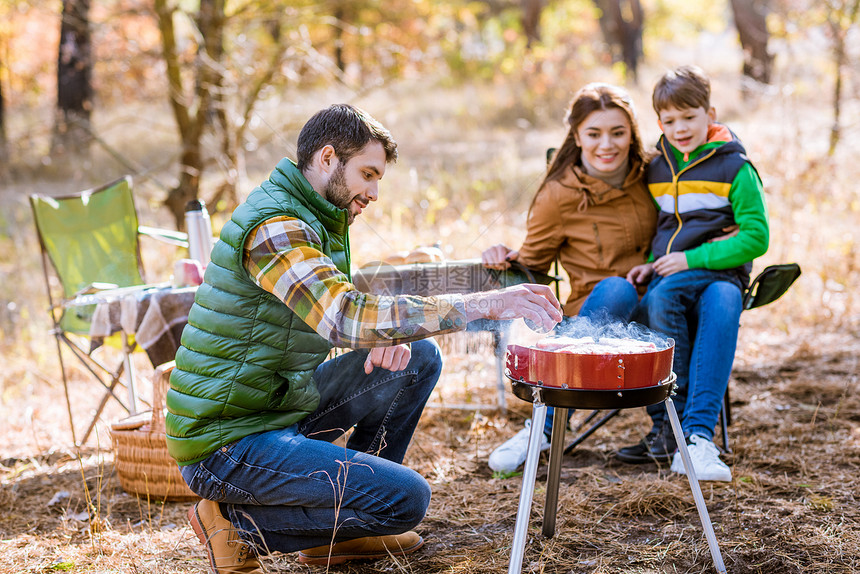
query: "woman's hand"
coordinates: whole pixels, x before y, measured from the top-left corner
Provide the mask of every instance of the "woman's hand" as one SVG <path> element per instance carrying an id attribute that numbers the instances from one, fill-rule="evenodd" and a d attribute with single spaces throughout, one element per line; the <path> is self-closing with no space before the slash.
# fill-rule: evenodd
<path id="1" fill-rule="evenodd" d="M 364 370 L 366 374 L 370 374 L 375 367 L 380 367 L 395 372 L 405 369 L 409 362 L 411 357 L 411 346 L 408 344 L 402 344 L 388 347 L 376 347 L 371 349 L 364 364 Z"/>
<path id="2" fill-rule="evenodd" d="M 726 234 L 721 236 L 716 237 L 709 240 L 706 242 L 715 242 L 725 240 L 738 235 L 740 229 L 739 225 L 733 225 L 721 229 Z"/>
<path id="3" fill-rule="evenodd" d="M 661 257 L 654 262 L 653 267 L 654 271 L 660 275 L 665 277 L 678 272 L 689 269 L 685 252 L 682 251 L 669 253 Z"/>
<path id="4" fill-rule="evenodd" d="M 649 263 L 634 266 L 627 275 L 626 280 L 630 283 L 635 286 L 647 283 L 650 279 L 653 273 L 653 264 Z"/>
<path id="5" fill-rule="evenodd" d="M 485 250 L 482 254 L 482 264 L 486 267 L 493 269 L 506 269 L 510 267 L 510 261 L 516 260 L 518 256 L 518 251 L 512 250 L 502 244 L 497 244 Z"/>

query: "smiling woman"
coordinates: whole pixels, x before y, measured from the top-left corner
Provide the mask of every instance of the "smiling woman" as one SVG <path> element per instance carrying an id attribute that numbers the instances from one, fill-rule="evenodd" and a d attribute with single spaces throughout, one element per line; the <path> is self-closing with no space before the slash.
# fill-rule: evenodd
<path id="1" fill-rule="evenodd" d="M 645 261 L 656 226 L 656 210 L 645 185 L 644 176 L 646 161 L 631 99 L 623 89 L 607 84 L 595 83 L 584 86 L 574 97 L 567 118 L 568 132 L 562 145 L 552 161 L 530 208 L 527 237 L 517 252 L 503 245 L 495 245 L 481 255 L 485 265 L 495 268 L 507 268 L 513 260 L 540 272 L 547 272 L 557 259 L 569 277 L 571 293 L 564 307 L 565 315 L 591 316 L 599 314 L 626 321 L 639 299 L 636 289 L 623 278 L 631 269 Z M 508 472 L 515 470 L 525 460 L 529 425 L 491 454 L 489 464 L 493 470 Z M 552 418 L 550 410 L 545 429 L 546 436 L 551 432 Z"/>
<path id="2" fill-rule="evenodd" d="M 571 293 L 564 307 L 565 315 L 578 314 L 586 298 L 600 281 L 609 277 L 625 277 L 628 271 L 644 261 L 656 224 L 656 210 L 646 188 L 643 177 L 646 161 L 631 99 L 623 89 L 608 84 L 595 83 L 584 86 L 574 97 L 567 118 L 568 132 L 562 145 L 554 157 L 530 208 L 527 237 L 517 252 L 503 245 L 495 245 L 481 255 L 485 265 L 494 268 L 507 268 L 513 260 L 538 271 L 547 272 L 557 258 L 570 278 Z"/>
<path id="3" fill-rule="evenodd" d="M 629 171 L 629 153 L 632 137 L 630 121 L 624 112 L 617 108 L 592 112 L 577 128 L 574 136 L 576 143 L 582 148 L 581 163 L 600 179 L 622 185 Z"/>

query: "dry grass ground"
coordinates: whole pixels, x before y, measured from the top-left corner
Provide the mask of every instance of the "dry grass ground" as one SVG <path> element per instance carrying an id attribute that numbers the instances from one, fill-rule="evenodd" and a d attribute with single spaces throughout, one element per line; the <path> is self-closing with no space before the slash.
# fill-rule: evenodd
<path id="1" fill-rule="evenodd" d="M 731 386 L 734 423 L 730 428 L 734 482 L 704 484 L 703 490 L 727 567 L 731 573 L 814 574 L 854 573 L 860 570 L 860 512 L 855 498 L 860 486 L 860 400 L 856 392 L 860 343 L 856 337 L 803 330 L 790 336 L 761 327 L 745 326 Z M 189 573 L 206 571 L 205 558 L 184 518 L 190 503 L 149 501 L 128 495 L 120 489 L 109 450 L 87 447 L 78 454 L 59 448 L 3 457 L 0 487 L 0 573 L 99 572 Z M 711 560 L 686 479 L 654 465 L 628 466 L 613 459 L 614 449 L 637 440 L 647 425 L 641 410 L 627 411 L 564 459 L 556 536 L 548 540 L 540 534 L 546 467 L 540 466 L 523 572 L 572 573 L 711 573 Z M 521 482 L 521 478 L 494 478 L 485 461 L 493 448 L 520 427 L 531 408 L 510 395 L 507 416 L 491 409 L 453 410 L 440 407 L 442 401 L 492 405 L 495 400 L 494 365 L 487 353 L 449 353 L 445 376 L 423 420 L 405 461 L 429 480 L 434 494 L 428 514 L 418 529 L 428 542 L 425 549 L 407 558 L 336 567 L 330 571 L 368 574 L 373 572 L 480 573 L 506 571 Z M 275 555 L 264 562 L 270 572 L 307 572 L 291 555 Z M 61 405 L 52 406 L 58 437 L 65 431 Z M 27 415 L 7 413 L 6 424 L 26 426 Z M 31 399 L 49 409 L 53 392 Z M 2 451 L 15 451 L 13 438 Z M 51 504 L 60 492 L 69 496 Z"/>
<path id="2" fill-rule="evenodd" d="M 734 96 L 735 74 L 714 66 L 721 115 L 744 140 L 766 182 L 772 229 L 771 250 L 757 265 L 797 260 L 805 273 L 785 298 L 765 308 L 745 313 L 731 387 L 735 422 L 731 426 L 734 482 L 705 484 L 704 493 L 729 572 L 736 574 L 846 574 L 860 571 L 860 527 L 856 494 L 860 489 L 860 400 L 857 393 L 860 347 L 860 250 L 856 249 L 860 206 L 856 191 L 857 100 L 847 102 L 842 113 L 848 126 L 838 155 L 824 157 L 830 116 L 815 93 L 821 76 L 784 75 L 794 88 L 768 94 L 757 106 Z M 36 243 L 26 204 L 27 191 L 83 189 L 121 174 L 116 165 L 103 158 L 87 173 L 22 175 L 0 190 L 0 348 L 4 364 L 0 379 L 0 573 L 99 572 L 164 574 L 206 572 L 205 558 L 184 519 L 188 504 L 141 500 L 120 491 L 104 426 L 84 450 L 71 452 L 53 342 L 48 337 Z M 401 162 L 385 177 L 383 198 L 354 226 L 352 243 L 358 263 L 378 258 L 379 253 L 439 242 L 450 258 L 477 257 L 482 249 L 498 241 L 517 246 L 524 236 L 526 208 L 540 176 L 545 148 L 560 142 L 563 102 L 534 114 L 544 120 L 530 123 L 511 114 L 518 96 L 516 89 L 466 87 L 456 90 L 429 90 L 422 86 L 395 85 L 358 103 L 380 117 L 401 141 Z M 654 465 L 626 466 L 613 459 L 614 449 L 637 441 L 647 428 L 644 412 L 629 410 L 564 459 L 557 535 L 548 541 L 539 533 L 546 467 L 540 469 L 523 572 L 591 574 L 712 572 L 711 562 L 686 480 Z M 405 461 L 431 482 L 434 500 L 419 529 L 428 546 L 405 560 L 390 560 L 333 568 L 334 572 L 484 573 L 506 571 L 521 479 L 494 479 L 485 462 L 494 447 L 519 429 L 530 408 L 509 394 L 507 415 L 490 408 L 446 409 L 439 404 L 493 405 L 495 401 L 495 366 L 485 345 L 465 354 L 462 342 L 450 345 L 443 377 Z M 265 127 L 283 132 L 266 140 L 248 167 L 254 183 L 290 148 L 297 118 L 305 118 L 323 100 L 350 99 L 342 94 L 306 97 L 287 93 L 291 106 L 265 108 Z M 168 125 L 163 111 L 124 115 L 125 142 L 116 148 L 145 165 L 162 165 L 172 147 Z M 157 206 L 165 191 L 150 180 L 137 190 L 144 223 L 170 225 Z M 646 88 L 634 89 L 647 142 L 655 139 Z M 269 572 L 306 572 L 291 556 L 277 555 L 264 561 Z M 169 258 L 148 252 L 148 270 L 154 279 L 167 277 Z M 91 392 L 76 371 L 72 391 L 82 411 Z M 155 177 L 169 183 L 169 172 L 156 172 Z M 291 114 L 290 123 L 274 114 Z"/>

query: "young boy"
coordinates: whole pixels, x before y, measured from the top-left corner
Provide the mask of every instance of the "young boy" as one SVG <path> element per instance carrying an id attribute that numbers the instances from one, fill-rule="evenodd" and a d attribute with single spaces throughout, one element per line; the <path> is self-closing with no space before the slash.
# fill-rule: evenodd
<path id="1" fill-rule="evenodd" d="M 710 102 L 710 81 L 698 67 L 684 66 L 666 74 L 656 83 L 652 100 L 663 134 L 658 144 L 659 155 L 651 162 L 648 172 L 649 190 L 659 207 L 658 228 L 652 243 L 652 262 L 635 267 L 627 276 L 635 284 L 650 281 L 647 292 L 640 303 L 637 320 L 675 339 L 674 370 L 677 376 L 678 393 L 675 401 L 698 479 L 731 481 L 731 471 L 719 458 L 719 452 L 712 440 L 734 359 L 743 290 L 747 288 L 753 259 L 767 252 L 769 232 L 761 179 L 750 162 L 740 141 L 727 127 L 716 122 L 716 113 Z M 619 458 L 634 463 L 637 456 L 651 455 L 663 445 L 674 443 L 663 404 L 648 408 L 655 426 L 642 443 L 619 450 Z M 672 472 L 685 473 L 679 452 L 675 454 L 671 467 Z"/>

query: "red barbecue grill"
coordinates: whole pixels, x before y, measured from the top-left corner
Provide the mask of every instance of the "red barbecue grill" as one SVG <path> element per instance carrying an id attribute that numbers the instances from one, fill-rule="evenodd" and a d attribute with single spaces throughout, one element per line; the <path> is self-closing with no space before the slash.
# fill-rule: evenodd
<path id="1" fill-rule="evenodd" d="M 680 423 L 671 396 L 675 380 L 672 365 L 674 342 L 670 339 L 667 349 L 630 353 L 576 353 L 511 345 L 507 347 L 505 375 L 511 380 L 513 393 L 519 398 L 533 403 L 531 430 L 508 573 L 520 574 L 540 450 L 540 434 L 543 430 L 547 405 L 555 408 L 552 431 L 542 534 L 550 539 L 554 535 L 560 474 L 568 409 L 616 409 L 642 407 L 664 401 L 666 406 L 714 563 L 719 574 L 726 571 L 700 487 L 689 457 Z"/>

